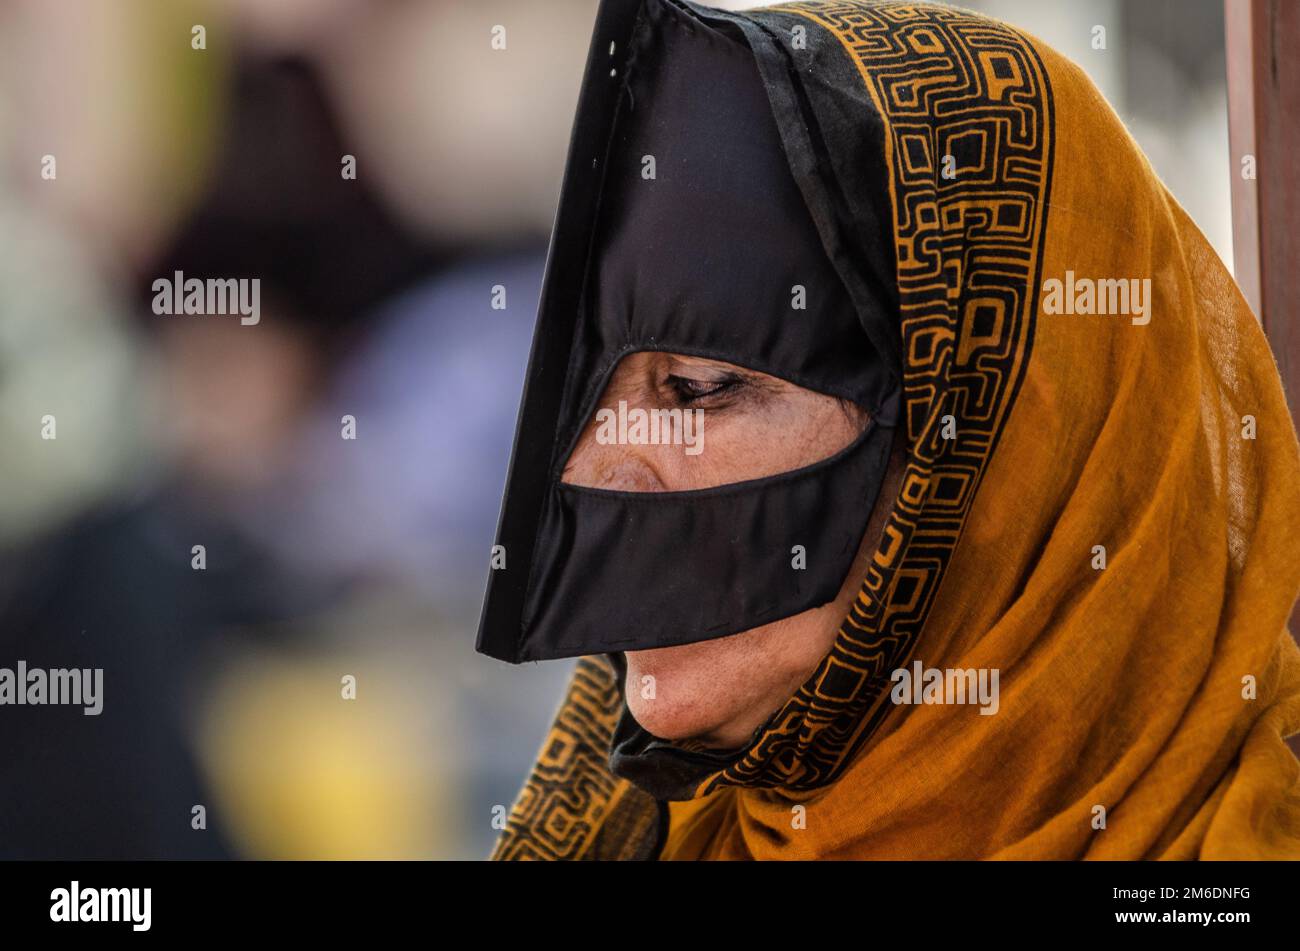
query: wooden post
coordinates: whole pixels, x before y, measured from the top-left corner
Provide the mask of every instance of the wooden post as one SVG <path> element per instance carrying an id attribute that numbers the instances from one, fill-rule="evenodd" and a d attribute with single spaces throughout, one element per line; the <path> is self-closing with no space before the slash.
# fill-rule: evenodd
<path id="1" fill-rule="evenodd" d="M 1300 3 L 1295 0 L 1224 0 L 1232 187 L 1234 276 L 1261 322 L 1277 361 L 1293 418 L 1300 429 L 1300 56 Z M 1300 604 L 1291 616 L 1290 631 L 1300 641 Z M 1243 160 L 1252 157 L 1256 178 L 1243 177 Z M 1287 742 L 1300 757 L 1299 733 Z"/>
<path id="2" fill-rule="evenodd" d="M 1300 55 L 1300 4 L 1292 0 L 1225 0 L 1225 17 L 1232 187 L 1234 275 L 1270 340 L 1288 396 L 1293 418 L 1300 420 Z M 1243 177 L 1243 161 L 1253 158 L 1255 179 Z"/>

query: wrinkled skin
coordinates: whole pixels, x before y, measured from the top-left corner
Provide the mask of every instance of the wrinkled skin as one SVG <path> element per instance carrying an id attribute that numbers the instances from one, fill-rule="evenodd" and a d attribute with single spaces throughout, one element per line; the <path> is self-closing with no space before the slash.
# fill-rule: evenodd
<path id="1" fill-rule="evenodd" d="M 621 399 L 629 408 L 703 410 L 703 450 L 692 456 L 680 445 L 601 444 L 595 414 L 581 437 L 563 472 L 565 482 L 590 487 L 645 492 L 693 490 L 768 476 L 810 465 L 843 449 L 861 433 L 869 419 L 865 411 L 852 404 L 761 373 L 718 361 L 667 353 L 634 353 L 623 359 L 614 371 L 598 408 L 616 408 Z M 855 561 L 834 601 L 803 613 L 726 637 L 676 647 L 627 652 L 626 693 L 631 714 L 651 734 L 669 740 L 691 739 L 715 747 L 740 746 L 805 681 L 829 650 L 864 575 L 898 485 L 902 461 L 896 453 Z"/>

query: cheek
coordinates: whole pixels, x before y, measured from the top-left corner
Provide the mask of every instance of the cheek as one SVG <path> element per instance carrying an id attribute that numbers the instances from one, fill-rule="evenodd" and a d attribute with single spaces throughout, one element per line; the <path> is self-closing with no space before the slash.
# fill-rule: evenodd
<path id="1" fill-rule="evenodd" d="M 721 414 L 712 418 L 706 413 L 704 451 L 696 458 L 684 462 L 708 470 L 718 483 L 734 482 L 774 475 L 804 467 L 833 456 L 854 441 L 860 430 L 833 400 L 808 394 L 770 401 L 761 409 L 729 417 Z"/>
<path id="2" fill-rule="evenodd" d="M 704 732 L 726 722 L 769 691 L 773 666 L 767 652 L 771 647 L 753 636 L 756 630 L 722 638 L 678 647 L 626 653 L 627 669 L 625 688 L 629 708 L 634 718 L 651 733 L 669 738 L 679 738 Z"/>
<path id="3" fill-rule="evenodd" d="M 837 629 L 839 605 L 833 605 L 829 611 L 824 607 L 729 636 L 671 648 L 626 653 L 629 692 L 644 689 L 650 677 L 658 697 L 673 703 L 703 696 L 719 700 L 733 694 L 751 696 L 794 675 L 802 676 L 806 669 L 824 655 Z"/>
<path id="4" fill-rule="evenodd" d="M 567 483 L 609 490 L 639 492 L 668 491 L 672 487 L 665 483 L 664 473 L 651 457 L 622 445 L 602 445 L 594 437 L 592 429 L 581 437 L 566 465 L 561 479 Z"/>
<path id="5" fill-rule="evenodd" d="M 772 476 L 810 465 L 836 454 L 855 439 L 860 430 L 832 398 L 793 388 L 723 408 L 692 410 L 691 423 L 672 436 L 669 428 L 660 443 L 600 443 L 597 432 L 609 432 L 609 426 L 602 429 L 594 418 L 587 426 L 565 469 L 564 480 L 574 484 L 614 490 L 643 492 L 696 490 Z M 611 386 L 613 401 L 636 395 Z M 648 401 L 627 399 L 629 406 L 648 406 Z"/>

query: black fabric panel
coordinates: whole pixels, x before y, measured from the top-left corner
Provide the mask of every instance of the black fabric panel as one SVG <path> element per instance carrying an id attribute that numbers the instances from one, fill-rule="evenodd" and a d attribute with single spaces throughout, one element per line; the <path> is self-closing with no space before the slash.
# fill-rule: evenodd
<path id="1" fill-rule="evenodd" d="M 536 385 L 562 401 L 548 468 L 512 463 L 511 492 L 525 478 L 545 486 L 538 532 L 524 562 L 511 563 L 509 587 L 493 582 L 517 601 L 520 581 L 527 577 L 518 629 L 483 622 L 479 648 L 511 662 L 682 645 L 748 630 L 826 603 L 836 596 L 853 561 L 883 477 L 897 417 L 897 303 L 873 276 L 892 271 L 887 244 L 862 242 L 834 203 L 840 199 L 819 120 L 801 118 L 809 108 L 781 46 L 756 25 L 667 0 L 646 0 L 629 41 L 591 232 L 568 238 L 588 255 L 562 385 L 530 368 L 529 401 Z M 688 493 L 627 493 L 562 485 L 562 470 L 620 358 L 648 349 L 720 359 L 857 403 L 874 416 L 869 430 L 837 456 L 796 472 Z M 560 211 L 593 195 L 577 189 L 571 166 Z M 569 288 L 543 292 L 571 300 L 576 270 L 571 262 L 562 276 Z M 866 278 L 850 247 L 875 254 Z M 807 549 L 806 569 L 790 565 L 795 544 Z M 873 231 L 888 214 L 877 207 L 864 227 Z M 806 308 L 792 307 L 795 285 L 804 289 Z M 643 175 L 645 156 L 654 158 L 654 178 Z M 883 195 L 884 177 L 869 193 Z"/>
<path id="2" fill-rule="evenodd" d="M 643 350 L 670 351 L 723 360 L 786 379 L 805 388 L 848 399 L 874 412 L 896 384 L 891 365 L 859 323 L 858 308 L 823 246 L 823 235 L 796 180 L 753 52 L 735 29 L 717 29 L 671 3 L 648 2 L 630 50 L 626 82 L 613 135 L 564 412 L 565 423 L 552 465 L 559 473 L 619 359 Z M 875 296 L 866 308 L 873 314 L 896 313 L 896 304 Z M 819 161 L 805 142 L 797 163 L 811 167 Z M 791 307 L 795 285 L 805 288 L 805 310 Z M 655 179 L 643 178 L 644 157 L 655 159 Z M 794 111 L 786 120 L 803 128 Z"/>
<path id="3" fill-rule="evenodd" d="M 850 57 L 836 37 L 794 14 L 760 9 L 733 15 L 682 0 L 673 1 L 703 20 L 743 36 L 749 44 L 765 85 L 791 168 L 829 256 L 852 298 L 864 331 L 897 380 L 901 375 L 899 303 L 884 125 Z"/>
<path id="4" fill-rule="evenodd" d="M 655 44 L 657 56 L 639 57 L 629 85 L 634 105 L 612 151 L 597 241 L 594 327 L 603 361 L 634 349 L 683 350 L 712 354 L 875 409 L 882 394 L 874 387 L 882 365 L 857 321 L 849 295 L 822 248 L 820 236 L 790 170 L 762 81 L 749 48 L 667 6 L 651 5 L 651 26 L 640 42 Z M 793 287 L 806 288 L 806 311 L 792 308 Z M 656 178 L 643 178 L 643 156 L 655 158 Z"/>
<path id="5" fill-rule="evenodd" d="M 609 491 L 562 485 L 555 491 L 537 563 L 545 567 L 532 582 L 524 626 L 530 632 L 520 659 L 529 660 L 679 645 L 724 636 L 769 623 L 835 599 L 856 554 L 889 459 L 896 405 L 889 406 L 887 419 L 873 420 L 853 444 L 828 460 L 776 477 L 692 492 L 648 493 Z M 805 548 L 807 569 L 792 568 L 794 545 Z"/>
<path id="6" fill-rule="evenodd" d="M 497 658 L 517 663 L 525 590 L 548 491 L 547 474 L 561 431 L 564 395 L 580 306 L 583 278 L 587 269 L 597 203 L 613 121 L 620 97 L 630 41 L 642 10 L 642 0 L 606 0 L 598 10 L 576 112 L 542 290 L 496 539 L 507 552 L 508 569 L 490 570 L 475 649 Z"/>

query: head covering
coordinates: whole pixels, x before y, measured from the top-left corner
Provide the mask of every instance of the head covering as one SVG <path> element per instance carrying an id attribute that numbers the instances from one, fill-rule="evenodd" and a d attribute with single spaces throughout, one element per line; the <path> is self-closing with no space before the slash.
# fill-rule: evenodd
<path id="1" fill-rule="evenodd" d="M 731 37 L 671 5 L 652 4 L 634 35 L 606 150 L 603 177 L 567 184 L 562 203 L 574 192 L 599 187 L 594 243 L 588 233 L 573 243 L 588 257 L 574 328 L 559 326 L 570 314 L 543 309 L 537 333 L 571 338 L 564 381 L 529 380 L 525 414 L 554 386 L 561 400 L 557 419 L 521 424 L 517 440 L 530 440 L 545 432 L 552 452 L 548 467 L 517 454 L 509 476 L 508 497 L 546 487 L 537 510 L 503 521 L 498 541 L 506 555 L 493 573 L 480 638 L 481 651 L 511 662 L 673 646 L 729 635 L 794 615 L 834 599 L 856 554 L 886 467 L 898 414 L 898 378 L 863 326 L 884 338 L 893 295 L 872 302 L 861 318 L 828 257 L 790 167 L 753 57 L 739 32 Z M 665 351 L 725 361 L 856 403 L 869 412 L 867 428 L 843 452 L 796 471 L 703 490 L 645 493 L 564 484 L 563 467 L 593 414 L 619 361 L 638 351 Z M 627 592 L 639 591 L 636 617 L 627 614 Z M 552 264 L 547 285 L 567 279 Z"/>
<path id="2" fill-rule="evenodd" d="M 1300 653 L 1285 626 L 1300 584 L 1300 453 L 1273 359 L 1259 326 L 1225 268 L 1083 73 L 1036 39 L 969 11 L 917 3 L 808 2 L 730 15 L 668 0 L 642 0 L 641 12 L 667 6 L 721 29 L 739 29 L 751 48 L 793 171 L 829 256 L 862 317 L 882 266 L 892 272 L 898 308 L 890 317 L 901 370 L 906 467 L 873 560 L 831 650 L 805 683 L 737 750 L 707 750 L 650 737 L 626 712 L 618 654 L 584 658 L 495 852 L 495 858 L 1300 858 L 1300 766 L 1282 739 L 1300 728 Z M 902 689 L 894 672 L 920 670 L 998 672 L 997 710 Z M 875 242 L 872 170 L 883 167 L 889 243 Z"/>

